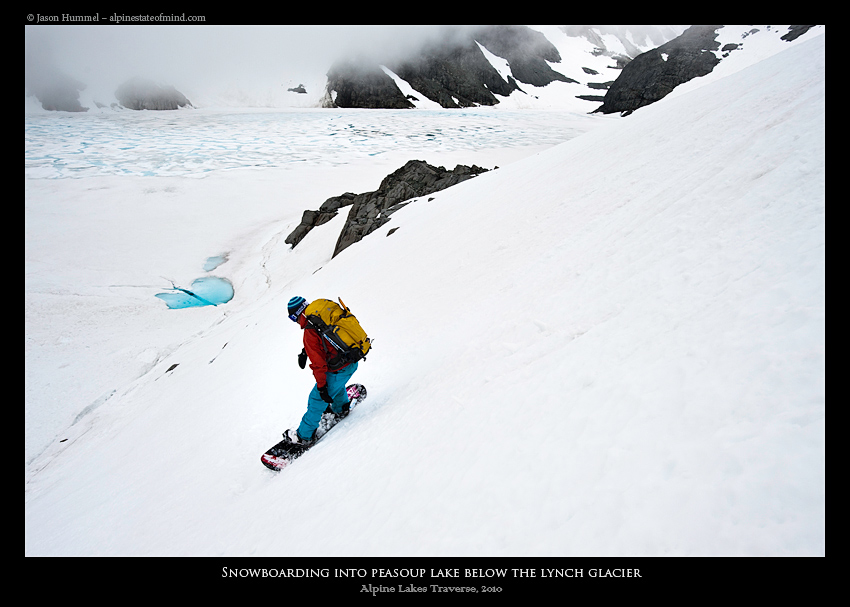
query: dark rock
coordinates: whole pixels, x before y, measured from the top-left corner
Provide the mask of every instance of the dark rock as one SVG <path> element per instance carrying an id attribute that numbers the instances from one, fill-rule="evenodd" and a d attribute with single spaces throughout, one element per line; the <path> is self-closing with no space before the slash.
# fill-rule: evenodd
<path id="1" fill-rule="evenodd" d="M 305 210 L 302 216 L 301 222 L 292 233 L 289 234 L 285 240 L 285 243 L 295 246 L 314 228 L 328 222 L 338 214 L 336 210 L 328 211 L 317 211 Z"/>
<path id="2" fill-rule="evenodd" d="M 781 39 L 788 42 L 792 41 L 796 39 L 808 31 L 811 28 L 816 26 L 812 25 L 790 25 L 789 28 L 789 32 L 782 36 Z"/>
<path id="3" fill-rule="evenodd" d="M 323 106 L 328 107 L 353 108 L 370 108 L 403 109 L 415 107 L 402 93 L 395 83 L 380 67 L 361 60 L 346 60 L 335 63 L 327 73 L 328 81 L 327 90 L 335 92 L 335 100 L 328 96 Z"/>
<path id="4" fill-rule="evenodd" d="M 389 221 L 389 216 L 410 203 L 412 199 L 445 189 L 487 171 L 482 167 L 458 165 L 452 170 L 433 166 L 423 161 L 411 160 L 402 167 L 383 179 L 378 190 L 360 194 L 347 193 L 327 199 L 317 211 L 304 211 L 300 225 L 285 239 L 285 243 L 295 246 L 315 227 L 335 217 L 341 208 L 351 206 L 346 222 L 342 229 L 334 250 L 333 256 L 364 237 Z"/>
<path id="5" fill-rule="evenodd" d="M 541 87 L 554 81 L 577 82 L 553 70 L 547 62 L 561 62 L 559 53 L 543 34 L 524 26 L 448 27 L 444 38 L 423 47 L 414 56 L 388 61 L 385 65 L 422 95 L 446 108 L 454 108 L 497 104 L 496 95 L 509 96 L 514 90 L 521 90 L 519 82 Z M 352 61 L 348 60 L 334 65 L 328 73 L 328 94 L 323 105 L 327 107 L 406 108 L 414 106 L 401 92 L 390 77 L 373 61 Z M 504 79 L 486 58 L 479 44 L 494 54 L 507 60 L 513 75 Z"/>
<path id="6" fill-rule="evenodd" d="M 639 55 L 626 65 L 618 78 L 611 86 L 606 94 L 602 105 L 596 112 L 608 113 L 619 112 L 630 113 L 636 109 L 659 100 L 671 92 L 675 87 L 696 77 L 703 76 L 711 72 L 719 60 L 712 51 L 718 50 L 720 45 L 716 40 L 717 32 L 721 25 L 708 25 L 706 26 L 692 26 L 680 36 L 654 49 Z"/>
<path id="7" fill-rule="evenodd" d="M 336 245 L 333 256 L 364 237 L 389 221 L 389 216 L 407 204 L 410 199 L 443 190 L 487 171 L 481 167 L 458 165 L 452 170 L 447 170 L 443 167 L 436 167 L 420 160 L 411 160 L 402 167 L 385 178 L 377 191 L 355 197 L 347 219 Z"/>
<path id="8" fill-rule="evenodd" d="M 502 25 L 478 28 L 473 31 L 474 38 L 492 53 L 508 61 L 513 75 L 518 81 L 538 87 L 545 86 L 553 81 L 578 82 L 553 70 L 547 62 L 560 63 L 561 59 L 559 52 L 542 33 L 523 26 Z"/>
<path id="9" fill-rule="evenodd" d="M 181 107 L 193 107 L 189 100 L 171 85 L 159 85 L 152 81 L 140 78 L 134 78 L 120 85 L 115 93 L 116 98 L 122 107 L 134 110 L 175 110 Z"/>
<path id="10" fill-rule="evenodd" d="M 680 36 L 652 50 L 637 56 L 629 63 L 608 91 L 601 107 L 595 111 L 605 113 L 622 112 L 627 115 L 636 109 L 654 102 L 664 97 L 678 85 L 711 72 L 720 61 L 713 51 L 720 50 L 724 58 L 730 53 L 742 47 L 741 43 L 727 43 L 721 49 L 716 39 L 718 30 L 722 25 L 691 26 Z M 785 41 L 793 41 L 808 31 L 814 25 L 791 25 L 787 33 L 780 38 Z M 760 31 L 754 28 L 742 35 L 743 39 Z"/>
<path id="11" fill-rule="evenodd" d="M 42 67 L 30 69 L 28 65 L 25 74 L 25 86 L 41 103 L 44 110 L 57 111 L 82 112 L 89 110 L 79 103 L 79 93 L 86 88 L 85 84 L 70 77 L 54 67 Z"/>
<path id="12" fill-rule="evenodd" d="M 401 78 L 408 82 L 416 91 L 445 108 L 469 107 L 477 105 L 495 105 L 498 101 L 493 93 L 507 95 L 518 88 L 515 82 L 511 83 L 504 80 L 486 58 L 473 39 L 469 38 L 451 45 L 435 44 L 425 47 L 417 57 L 387 66 Z"/>
<path id="13" fill-rule="evenodd" d="M 328 198 L 320 207 L 320 211 L 328 213 L 333 212 L 343 207 L 353 204 L 356 195 L 352 193 L 348 192 L 340 196 Z"/>

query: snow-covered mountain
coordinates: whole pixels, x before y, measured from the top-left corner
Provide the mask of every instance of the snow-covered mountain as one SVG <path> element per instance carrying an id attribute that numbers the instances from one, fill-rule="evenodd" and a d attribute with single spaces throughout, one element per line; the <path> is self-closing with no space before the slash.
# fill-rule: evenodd
<path id="1" fill-rule="evenodd" d="M 228 77 L 216 64 L 205 68 L 202 62 L 172 55 L 167 61 L 194 66 L 193 72 L 211 72 L 217 76 L 211 80 L 185 75 L 178 81 L 140 79 L 129 59 L 110 81 L 96 68 L 79 59 L 62 63 L 64 53 L 61 47 L 49 57 L 41 46 L 28 47 L 26 66 L 27 109 L 34 112 L 38 109 L 99 112 L 144 107 L 151 109 L 187 107 L 186 96 L 194 107 L 317 107 L 338 105 L 348 107 L 451 107 L 499 103 L 514 107 L 558 107 L 566 97 L 577 111 L 590 111 L 598 106 L 606 88 L 630 59 L 679 35 L 685 26 L 483 26 L 432 28 L 433 34 L 403 51 L 394 50 L 376 51 L 368 41 L 361 41 L 353 55 L 343 54 L 297 74 L 297 81 L 287 76 L 288 58 L 281 56 L 278 66 L 272 59 L 262 78 L 249 78 L 243 73 Z M 140 38 L 135 54 L 148 55 L 160 42 L 160 38 Z M 138 89 L 141 81 L 152 100 L 134 99 L 126 94 L 127 89 Z M 233 44 L 233 54 L 246 53 L 242 60 L 248 73 L 257 59 Z M 115 42 L 108 39 L 100 54 L 116 53 Z M 313 52 L 315 47 L 305 44 L 301 54 Z M 194 48 L 194 54 L 206 54 L 209 50 Z M 346 101 L 337 98 L 343 88 Z M 355 75 L 353 65 L 365 73 Z M 227 45 L 225 37 L 219 44 Z"/>
<path id="2" fill-rule="evenodd" d="M 164 329 L 182 337 L 167 348 L 140 351 L 146 370 L 93 405 L 25 467 L 25 553 L 29 555 L 197 555 L 314 556 L 823 555 L 825 551 L 825 35 L 822 28 L 762 58 L 644 107 L 625 120 L 605 119 L 585 134 L 405 206 L 388 223 L 331 260 L 337 219 L 313 231 L 294 250 L 283 243 L 306 205 L 297 203 L 288 222 L 263 221 L 233 238 L 231 259 L 222 267 L 237 289 L 226 306 L 152 312 L 140 300 L 133 314 L 104 326 L 105 313 L 58 335 L 39 330 L 39 315 L 28 318 L 28 340 L 73 340 L 89 330 L 112 337 L 129 336 L 141 324 L 154 340 Z M 312 378 L 296 364 L 301 334 L 286 317 L 285 304 L 292 295 L 344 298 L 376 342 L 355 378 L 369 387 L 369 399 L 315 448 L 281 475 L 262 468 L 258 456 L 302 415 Z M 143 193 L 121 175 L 83 179 L 27 180 L 27 240 L 60 238 L 51 220 L 73 205 L 91 205 L 105 189 L 116 201 L 102 210 L 100 232 L 116 231 L 110 252 L 82 240 L 73 254 L 80 261 L 120 253 L 141 268 L 111 209 L 130 196 L 140 210 L 168 204 L 174 220 L 207 232 L 212 221 L 181 217 L 188 190 L 209 207 L 224 190 L 213 182 L 183 177 L 148 179 Z M 300 195 L 259 170 L 232 174 L 239 196 L 291 198 Z M 73 276 L 98 288 L 85 293 L 90 300 L 131 292 L 136 276 L 104 275 L 81 266 Z M 189 237 L 181 242 L 139 211 L 136 229 L 174 256 L 196 254 Z M 41 276 L 57 257 L 29 255 L 26 272 L 44 282 L 43 309 L 62 299 L 62 277 Z M 221 205 L 221 240 L 237 213 Z M 151 149 L 152 163 L 168 163 L 167 152 Z M 93 367 L 79 382 L 99 379 Z"/>
<path id="3" fill-rule="evenodd" d="M 355 55 L 335 63 L 329 71 L 325 98 L 321 101 L 324 107 L 396 108 L 450 108 L 499 105 L 533 108 L 558 107 L 575 111 L 592 111 L 602 101 L 605 91 L 618 76 L 621 69 L 637 55 L 679 35 L 684 26 L 460 26 L 447 29 L 444 34 L 425 44 L 415 53 L 383 59 L 378 55 L 365 59 Z"/>
<path id="4" fill-rule="evenodd" d="M 711 73 L 722 62 L 733 56 L 731 63 L 740 65 L 754 62 L 780 50 L 823 26 L 803 25 L 698 25 L 694 26 L 484 26 L 452 29 L 450 34 L 422 47 L 417 54 L 388 60 L 348 58 L 331 67 L 321 103 L 323 107 L 398 108 L 449 108 L 489 105 L 510 108 L 556 108 L 579 112 L 628 113 L 663 98 L 678 86 Z"/>
<path id="5" fill-rule="evenodd" d="M 273 60 L 260 77 L 249 78 L 244 72 L 230 77 L 216 66 L 202 68 L 200 63 L 178 82 L 143 79 L 124 65 L 120 79 L 102 80 L 100 70 L 73 62 L 58 68 L 56 58 L 48 60 L 35 50 L 26 54 L 26 111 L 56 110 L 106 112 L 127 108 L 174 109 L 181 107 L 286 107 L 419 108 L 430 109 L 496 105 L 501 108 L 557 109 L 580 112 L 627 112 L 657 100 L 681 84 L 709 72 L 732 54 L 734 62 L 758 60 L 766 49 L 774 53 L 818 26 L 570 26 L 462 26 L 437 28 L 419 44 L 411 43 L 402 54 L 396 49 L 379 52 L 363 40 L 360 47 L 287 78 L 287 62 L 282 55 L 278 66 Z M 137 53 L 144 54 L 159 41 L 141 39 Z M 242 60 L 246 72 L 257 61 L 248 53 Z M 214 72 L 214 80 L 199 78 L 198 73 Z M 179 57 L 169 57 L 167 61 L 186 62 Z M 306 44 L 301 53 L 312 52 Z M 233 55 L 240 54 L 236 43 Z"/>

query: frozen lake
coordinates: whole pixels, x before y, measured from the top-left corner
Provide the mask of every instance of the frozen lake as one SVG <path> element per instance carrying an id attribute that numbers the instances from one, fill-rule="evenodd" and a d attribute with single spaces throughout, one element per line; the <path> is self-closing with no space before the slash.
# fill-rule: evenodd
<path id="1" fill-rule="evenodd" d="M 161 112 L 106 112 L 87 114 L 49 113 L 28 114 L 25 118 L 25 174 L 27 178 L 90 177 L 108 175 L 171 176 L 196 176 L 222 169 L 287 167 L 297 163 L 309 165 L 336 165 L 395 152 L 418 154 L 511 147 L 548 146 L 573 138 L 605 118 L 558 111 L 503 110 L 478 108 L 454 111 L 436 110 L 341 110 L 319 109 L 265 110 L 192 110 Z"/>

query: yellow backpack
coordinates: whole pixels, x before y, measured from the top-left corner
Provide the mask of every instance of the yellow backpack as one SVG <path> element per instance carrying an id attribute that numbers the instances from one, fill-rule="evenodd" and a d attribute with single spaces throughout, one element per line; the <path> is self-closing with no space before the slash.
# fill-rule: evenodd
<path id="1" fill-rule="evenodd" d="M 309 304 L 304 311 L 308 325 L 319 333 L 322 337 L 323 346 L 328 354 L 328 369 L 333 370 L 365 358 L 371 347 L 371 341 L 356 318 L 339 297 L 339 304 L 327 299 L 318 299 Z"/>

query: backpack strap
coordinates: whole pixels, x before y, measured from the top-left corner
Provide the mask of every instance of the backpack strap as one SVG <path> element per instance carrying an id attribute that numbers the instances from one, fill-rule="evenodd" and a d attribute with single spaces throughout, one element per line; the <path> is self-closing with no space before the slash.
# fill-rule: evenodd
<path id="1" fill-rule="evenodd" d="M 334 332 L 332 327 L 328 325 L 317 315 L 306 316 L 307 324 L 310 328 L 316 331 L 321 337 L 320 341 L 326 357 L 329 371 L 337 370 L 352 361 L 348 359 L 351 349 L 347 344 L 341 342 Z M 326 342 L 332 346 L 333 352 L 329 351 Z"/>
<path id="2" fill-rule="evenodd" d="M 323 345 L 325 341 L 332 345 L 337 351 L 341 351 L 342 349 L 339 343 L 333 339 L 334 335 L 332 327 L 328 325 L 317 315 L 311 315 L 306 317 L 307 323 L 310 327 L 318 332 L 323 339 L 322 341 Z"/>

